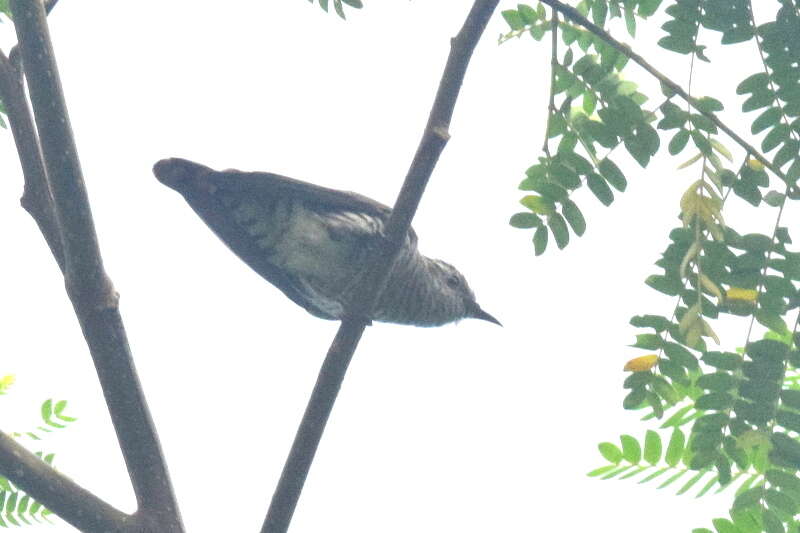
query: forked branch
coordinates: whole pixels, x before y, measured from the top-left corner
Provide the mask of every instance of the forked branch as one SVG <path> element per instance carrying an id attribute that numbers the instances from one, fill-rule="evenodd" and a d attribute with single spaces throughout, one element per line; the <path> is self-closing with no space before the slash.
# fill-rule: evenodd
<path id="1" fill-rule="evenodd" d="M 0 59 L 0 94 L 6 102 L 26 178 L 26 192 L 32 211 L 64 273 L 68 293 L 88 344 L 129 473 L 138 505 L 137 513 L 131 516 L 120 513 L 21 450 L 10 438 L 0 434 L 0 473 L 67 521 L 85 531 L 122 531 L 179 533 L 183 530 L 161 450 L 133 363 L 117 303 L 118 298 L 104 270 L 87 196 L 46 23 L 45 8 L 40 1 L 12 0 L 11 5 L 23 65 L 36 122 L 36 132 L 32 127 L 29 108 L 24 100 L 18 71 L 6 57 Z"/>

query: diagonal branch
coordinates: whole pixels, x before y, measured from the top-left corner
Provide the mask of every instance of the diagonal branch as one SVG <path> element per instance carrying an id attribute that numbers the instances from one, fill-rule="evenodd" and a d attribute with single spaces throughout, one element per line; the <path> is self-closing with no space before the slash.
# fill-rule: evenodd
<path id="1" fill-rule="evenodd" d="M 16 485 L 41 502 L 48 502 L 46 507 L 82 531 L 126 531 L 125 524 L 132 518 L 115 509 L 61 473 L 53 470 L 50 466 L 10 437 L 0 431 L 0 470 L 6 474 L 3 465 L 14 465 L 15 475 L 6 475 Z"/>
<path id="2" fill-rule="evenodd" d="M 782 171 L 755 148 L 722 122 L 714 113 L 703 110 L 698 104 L 698 100 L 690 95 L 677 84 L 652 66 L 641 56 L 635 52 L 628 46 L 618 41 L 602 28 L 594 24 L 572 7 L 564 4 L 557 0 L 539 0 L 543 3 L 560 12 L 568 19 L 582 26 L 602 39 L 618 51 L 632 60 L 657 79 L 665 86 L 678 95 L 696 110 L 711 121 L 751 155 L 784 181 L 788 183 L 786 176 Z"/>
<path id="3" fill-rule="evenodd" d="M 88 345 L 131 479 L 138 506 L 134 519 L 136 531 L 181 532 L 183 529 L 161 449 L 137 376 L 118 308 L 118 297 L 103 268 L 93 222 L 51 44 L 42 2 L 27 0 L 12 0 L 11 5 L 21 53 L 54 206 L 55 218 L 63 247 L 65 284 Z M 50 508 L 62 508 L 75 498 L 67 491 L 61 490 L 45 476 L 35 475 L 30 464 L 10 462 L 15 456 L 1 440 L 0 470 L 12 481 L 26 487 L 26 492 Z M 74 510 L 73 514 L 92 511 L 88 505 Z M 93 531 L 108 531 L 107 527 Z"/>
<path id="4" fill-rule="evenodd" d="M 390 269 L 401 247 L 430 176 L 449 138 L 448 128 L 469 61 L 491 15 L 499 0 L 476 0 L 457 36 L 451 40 L 451 49 L 423 135 L 386 227 L 386 239 L 382 250 L 373 257 L 361 286 L 329 349 L 275 491 L 261 533 L 283 533 L 287 531 L 303 486 L 346 371 L 380 294 L 385 287 Z"/>

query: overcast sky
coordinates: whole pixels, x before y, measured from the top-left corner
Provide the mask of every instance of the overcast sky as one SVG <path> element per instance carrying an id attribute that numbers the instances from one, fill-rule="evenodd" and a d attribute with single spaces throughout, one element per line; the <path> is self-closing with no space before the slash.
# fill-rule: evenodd
<path id="1" fill-rule="evenodd" d="M 271 171 L 393 203 L 418 143 L 453 35 L 464 20 L 470 1 L 369 2 L 345 22 L 302 0 L 190 0 L 123 2 L 62 0 L 51 16 L 53 40 L 106 266 L 121 297 L 121 309 L 138 369 L 160 435 L 188 532 L 258 531 L 321 362 L 339 323 L 313 318 L 246 267 L 216 239 L 179 196 L 154 180 L 150 168 L 160 157 L 181 156 L 218 168 Z M 636 332 L 627 322 L 634 313 L 668 314 L 674 304 L 643 285 L 677 221 L 678 199 L 699 170 L 675 171 L 681 160 L 660 155 L 646 171 L 627 163 L 629 190 L 607 209 L 585 190 L 576 197 L 588 221 L 587 233 L 564 249 L 534 258 L 530 232 L 510 228 L 507 218 L 518 210 L 522 175 L 541 152 L 549 77 L 549 48 L 526 38 L 497 47 L 497 34 L 508 29 L 497 12 L 473 58 L 450 130 L 452 137 L 434 174 L 414 222 L 423 253 L 454 263 L 467 277 L 482 307 L 503 321 L 504 328 L 475 320 L 433 329 L 378 324 L 368 329 L 357 351 L 296 512 L 291 531 L 518 533 L 538 531 L 686 532 L 724 514 L 733 494 L 698 500 L 630 482 L 589 480 L 584 473 L 603 464 L 595 445 L 627 432 L 641 438 L 648 426 L 621 408 L 624 361 L 642 353 L 627 346 Z M 25 430 L 38 421 L 38 406 L 44 398 L 67 399 L 78 422 L 31 449 L 55 450 L 59 469 L 124 511 L 133 511 L 133 496 L 88 353 L 63 288 L 63 281 L 31 219 L 17 206 L 23 184 L 10 132 L 0 130 L 0 247 L 4 250 L 0 279 L 0 374 L 16 374 L 18 384 L 0 400 L 0 429 Z M 738 76 L 696 73 L 694 94 L 732 94 Z M 687 57 L 652 61 L 686 85 Z M 743 333 L 731 337 L 727 349 L 741 345 Z M 73 531 L 63 522 L 41 531 Z"/>

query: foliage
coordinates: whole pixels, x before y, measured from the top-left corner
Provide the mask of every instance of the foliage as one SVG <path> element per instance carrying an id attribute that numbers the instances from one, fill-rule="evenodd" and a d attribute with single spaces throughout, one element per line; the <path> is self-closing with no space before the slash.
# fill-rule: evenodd
<path id="1" fill-rule="evenodd" d="M 511 217 L 511 226 L 533 229 L 534 253 L 544 253 L 551 235 L 559 249 L 587 229 L 574 193 L 585 186 L 605 206 L 626 188 L 622 149 L 643 168 L 663 145 L 671 155 L 686 154 L 680 167 L 698 169 L 679 201 L 680 225 L 671 230 L 656 272 L 645 280 L 650 288 L 676 299 L 671 313 L 637 314 L 630 323 L 641 331 L 632 346 L 648 351 L 627 364 L 625 409 L 649 409 L 648 420 L 668 416 L 662 427 L 670 436 L 648 429 L 643 442 L 629 435 L 621 436 L 621 446 L 602 442 L 599 450 L 608 463 L 589 474 L 603 479 L 628 478 L 678 487 L 678 494 L 697 489 L 697 495 L 736 486 L 730 517 L 711 520 L 717 533 L 800 531 L 800 476 L 800 335 L 797 331 L 800 301 L 800 251 L 793 249 L 790 231 L 780 221 L 800 196 L 796 183 L 800 166 L 800 1 L 780 0 L 771 20 L 756 25 L 749 0 L 676 0 L 583 0 L 574 8 L 561 9 L 558 16 L 543 6 L 522 5 L 502 13 L 511 30 L 500 37 L 501 44 L 528 34 L 539 42 L 550 32 L 552 52 L 551 98 L 543 153 L 527 171 L 519 189 L 532 192 L 520 200 L 526 210 Z M 615 41 L 607 31 L 621 24 L 632 38 L 636 34 L 637 20 L 653 16 L 663 6 L 667 18 L 657 44 L 665 51 L 687 56 L 690 71 L 703 62 L 714 66 L 707 46 L 718 32 L 722 46 L 745 42 L 762 63 L 758 72 L 742 72 L 736 92 L 751 123 L 750 132 L 734 132 L 717 117 L 724 104 L 709 96 L 698 98 L 651 67 L 631 49 Z M 660 81 L 663 92 L 656 104 L 622 73 L 632 58 Z M 773 221 L 771 234 L 745 231 L 750 218 L 732 218 L 731 202 L 747 206 Z M 722 324 L 736 325 L 742 337 L 722 340 L 715 331 Z M 746 154 L 736 163 L 727 142 Z M 700 527 L 695 533 L 714 531 Z M 761 341 L 753 334 L 764 331 Z"/>
<path id="2" fill-rule="evenodd" d="M 53 513 L 47 509 L 15 486 L 5 477 L 0 476 L 0 527 L 30 525 L 34 522 L 49 521 L 48 516 Z M 63 413 L 68 403 L 64 400 L 55 402 L 49 398 L 41 404 L 40 413 L 43 423 L 32 430 L 21 432 L 13 432 L 9 435 L 13 438 L 27 438 L 38 441 L 42 439 L 45 433 L 49 433 L 56 429 L 61 429 L 76 419 Z M 5 394 L 14 381 L 13 376 L 8 375 L 0 378 L 0 395 Z M 36 451 L 36 455 L 45 462 L 52 466 L 55 454 Z"/>
<path id="3" fill-rule="evenodd" d="M 363 3 L 359 0 L 333 0 L 333 4 L 335 12 L 343 19 L 346 18 L 343 6 L 343 4 L 347 5 L 353 8 L 359 9 L 363 7 Z M 329 0 L 317 0 L 319 5 L 324 11 L 328 11 Z M 309 2 L 313 4 L 315 0 L 309 0 Z"/>

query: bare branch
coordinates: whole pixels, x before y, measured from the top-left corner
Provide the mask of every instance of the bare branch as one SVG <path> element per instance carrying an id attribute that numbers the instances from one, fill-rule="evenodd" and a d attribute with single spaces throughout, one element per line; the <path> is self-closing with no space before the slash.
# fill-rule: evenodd
<path id="1" fill-rule="evenodd" d="M 31 494 L 37 494 L 38 501 L 47 502 L 46 507 L 74 526 L 82 531 L 126 531 L 131 517 L 115 509 L 86 490 L 61 473 L 53 470 L 50 466 L 5 434 L 0 431 L 0 472 L 13 481 L 15 485 Z"/>
<path id="2" fill-rule="evenodd" d="M 33 118 L 24 91 L 21 75 L 0 51 L 0 97 L 6 108 L 10 126 L 19 156 L 24 178 L 24 191 L 20 203 L 34 219 L 43 235 L 60 269 L 64 270 L 63 248 L 55 217 L 52 199 L 43 163 L 39 142 L 33 122 Z"/>
<path id="3" fill-rule="evenodd" d="M 451 42 L 451 49 L 422 138 L 386 227 L 386 239 L 382 250 L 373 257 L 361 286 L 329 349 L 274 494 L 261 533 L 283 533 L 287 530 L 327 421 L 349 364 L 378 298 L 385 286 L 389 271 L 401 247 L 424 190 L 437 161 L 449 138 L 448 128 L 470 58 L 499 0 L 476 0 L 458 34 Z"/>
<path id="4" fill-rule="evenodd" d="M 711 121 L 751 155 L 784 181 L 787 181 L 785 174 L 754 147 L 743 139 L 730 128 L 723 123 L 714 113 L 705 111 L 698 106 L 698 100 L 690 95 L 677 84 L 652 66 L 642 57 L 626 45 L 616 40 L 607 32 L 584 17 L 575 9 L 556 0 L 540 0 L 545 4 L 560 12 L 568 19 L 582 26 L 605 41 L 614 48 L 632 60 L 661 82 L 665 86 L 678 95 L 696 110 Z"/>
<path id="5" fill-rule="evenodd" d="M 11 0 L 11 7 L 49 183 L 64 252 L 64 268 L 66 287 L 90 350 L 131 479 L 139 508 L 138 517 L 142 522 L 140 531 L 179 532 L 183 530 L 160 445 L 136 373 L 118 307 L 118 297 L 103 268 L 93 222 L 51 44 L 43 4 L 28 0 Z M 47 506 L 51 506 L 52 487 L 45 483 L 28 484 L 28 493 Z M 10 470 L 9 479 L 16 483 L 26 476 L 24 472 L 0 464 L 4 471 Z M 35 476 L 26 478 L 32 481 L 43 479 Z"/>

